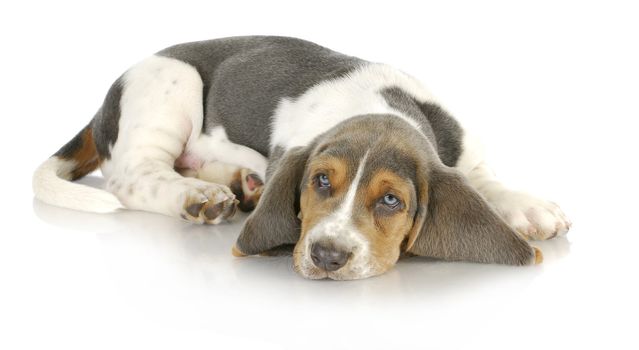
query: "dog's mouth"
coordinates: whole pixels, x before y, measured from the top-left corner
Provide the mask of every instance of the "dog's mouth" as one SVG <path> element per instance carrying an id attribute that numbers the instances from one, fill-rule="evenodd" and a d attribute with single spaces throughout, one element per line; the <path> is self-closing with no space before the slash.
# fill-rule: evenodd
<path id="1" fill-rule="evenodd" d="M 327 271 L 319 269 L 320 268 L 308 269 L 301 268 L 296 265 L 294 267 L 296 272 L 305 278 L 315 280 L 319 280 L 326 279 L 342 281 L 363 279 L 377 275 L 381 273 L 376 273 L 371 270 L 367 268 L 362 270 L 366 270 L 369 272 L 362 272 L 358 273 L 354 271 L 350 270 L 340 271 Z"/>
<path id="2" fill-rule="evenodd" d="M 293 253 L 293 258 L 294 270 L 304 278 L 316 280 L 324 279 L 337 280 L 352 280 L 363 279 L 383 273 L 383 271 L 372 264 L 368 258 L 354 254 L 348 263 L 338 269 L 331 271 L 318 267 L 311 257 L 310 250 L 306 249 L 297 245 Z"/>

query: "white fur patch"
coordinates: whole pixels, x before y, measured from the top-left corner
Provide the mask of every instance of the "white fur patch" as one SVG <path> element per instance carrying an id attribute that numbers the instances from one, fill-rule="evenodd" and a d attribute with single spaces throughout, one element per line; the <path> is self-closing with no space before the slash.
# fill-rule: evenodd
<path id="1" fill-rule="evenodd" d="M 358 115 L 369 114 L 392 114 L 405 121 L 417 129 L 421 131 L 419 124 L 410 117 L 389 106 L 385 99 L 379 92 L 385 88 L 392 87 L 398 87 L 408 92 L 421 102 L 434 102 L 434 98 L 418 81 L 402 72 L 389 66 L 381 64 L 368 64 L 345 76 L 340 78 L 323 82 L 313 87 L 294 100 L 289 98 L 282 99 L 275 111 L 271 139 L 271 147 L 281 146 L 287 149 L 298 146 L 304 146 L 311 142 L 316 136 L 330 129 L 341 122 Z"/>
<path id="2" fill-rule="evenodd" d="M 76 164 L 74 160 L 66 160 L 56 157 L 51 157 L 38 167 L 33 176 L 33 188 L 36 198 L 48 204 L 54 205 L 76 210 L 100 213 L 107 213 L 115 211 L 123 207 L 116 197 L 107 191 L 75 183 L 70 182 L 71 174 Z"/>
<path id="3" fill-rule="evenodd" d="M 357 194 L 357 191 L 368 156 L 369 151 L 367 151 L 361 160 L 354 178 L 344 198 L 344 201 L 338 210 L 334 214 L 334 222 L 347 222 L 352 220 L 352 214 L 354 206 L 354 202 Z"/>
<path id="4" fill-rule="evenodd" d="M 484 148 L 479 139 L 474 135 L 465 130 L 463 131 L 462 148 L 462 152 L 455 167 L 464 174 L 468 174 L 480 164 L 484 161 Z"/>
<path id="5" fill-rule="evenodd" d="M 264 179 L 267 165 L 267 159 L 258 152 L 248 147 L 231 142 L 222 126 L 216 126 L 206 135 L 202 134 L 187 145 L 187 152 L 200 158 L 205 162 L 218 162 L 235 165 L 241 168 L 246 168 L 254 171 Z"/>
<path id="6" fill-rule="evenodd" d="M 158 159 L 171 164 L 183 151 L 186 143 L 199 136 L 203 121 L 202 90 L 203 84 L 199 74 L 192 66 L 175 59 L 157 56 L 151 56 L 128 70 L 123 77 L 123 91 L 120 103 L 121 112 L 118 137 L 111 151 L 111 161 L 103 163 L 101 168 L 106 178 L 124 172 L 125 167 L 130 167 L 147 159 Z"/>
<path id="7" fill-rule="evenodd" d="M 456 168 L 466 176 L 470 183 L 488 202 L 507 223 L 524 237 L 530 239 L 547 239 L 567 233 L 571 225 L 570 221 L 558 206 L 554 203 L 540 199 L 525 193 L 511 190 L 498 181 L 493 172 L 484 161 L 483 147 L 477 138 L 465 131 L 463 141 L 463 151 L 458 161 Z"/>

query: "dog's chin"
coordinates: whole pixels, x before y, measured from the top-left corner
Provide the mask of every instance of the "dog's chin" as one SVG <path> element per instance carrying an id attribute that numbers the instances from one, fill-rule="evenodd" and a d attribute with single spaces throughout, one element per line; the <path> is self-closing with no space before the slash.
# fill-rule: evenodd
<path id="1" fill-rule="evenodd" d="M 376 269 L 368 266 L 360 267 L 349 267 L 348 265 L 341 269 L 336 271 L 328 272 L 318 268 L 311 264 L 306 263 L 296 264 L 294 266 L 294 270 L 304 278 L 315 280 L 323 279 L 340 280 L 355 280 L 362 279 L 379 275 L 385 272 L 384 270 Z"/>

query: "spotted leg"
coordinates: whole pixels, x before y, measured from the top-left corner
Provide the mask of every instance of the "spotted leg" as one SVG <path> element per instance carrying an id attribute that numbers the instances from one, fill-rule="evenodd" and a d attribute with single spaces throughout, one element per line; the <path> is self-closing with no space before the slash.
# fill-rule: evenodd
<path id="1" fill-rule="evenodd" d="M 197 138 L 201 129 L 203 116 L 202 103 L 202 80 L 193 66 L 165 57 L 153 56 L 132 67 L 122 78 L 123 91 L 120 101 L 120 116 L 117 140 L 112 146 L 111 159 L 102 163 L 102 170 L 107 182 L 106 189 L 114 194 L 127 208 L 154 212 L 177 217 L 196 223 L 216 224 L 233 215 L 236 207 L 235 196 L 226 185 L 183 176 L 174 171 L 175 160 L 183 153 L 188 140 Z"/>

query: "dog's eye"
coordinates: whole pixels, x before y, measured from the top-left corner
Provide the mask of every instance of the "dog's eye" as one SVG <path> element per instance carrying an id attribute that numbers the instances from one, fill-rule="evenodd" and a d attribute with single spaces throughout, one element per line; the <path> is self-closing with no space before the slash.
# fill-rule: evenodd
<path id="1" fill-rule="evenodd" d="M 331 187 L 331 184 L 329 179 L 327 175 L 322 173 L 316 175 L 315 182 L 316 182 L 316 186 L 321 189 L 327 189 Z"/>
<path id="2" fill-rule="evenodd" d="M 400 205 L 400 200 L 395 196 L 391 194 L 387 194 L 382 197 L 381 202 L 386 206 L 391 209 L 397 209 Z"/>

